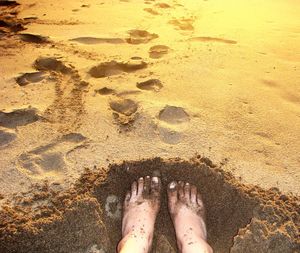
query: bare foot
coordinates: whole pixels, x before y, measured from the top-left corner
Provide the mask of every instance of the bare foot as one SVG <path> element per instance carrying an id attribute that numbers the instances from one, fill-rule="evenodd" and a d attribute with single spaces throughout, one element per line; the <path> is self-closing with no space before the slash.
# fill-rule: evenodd
<path id="1" fill-rule="evenodd" d="M 144 253 L 149 252 L 152 244 L 153 234 L 156 217 L 160 207 L 160 198 L 161 182 L 158 177 L 151 177 L 148 176 L 144 178 L 139 178 L 137 182 L 135 180 L 131 186 L 131 191 L 128 191 L 125 198 L 123 211 L 122 230 L 122 239 L 118 246 L 118 252 L 139 253 L 139 252 Z"/>
<path id="2" fill-rule="evenodd" d="M 207 244 L 206 239 L 207 235 L 205 221 L 205 211 L 202 199 L 195 186 L 180 181 L 176 182 L 174 181 L 169 184 L 168 189 L 168 199 L 169 211 L 175 228 L 177 240 L 178 247 L 181 252 L 185 253 L 198 252 L 196 253 L 205 252 L 212 252 L 211 247 Z"/>

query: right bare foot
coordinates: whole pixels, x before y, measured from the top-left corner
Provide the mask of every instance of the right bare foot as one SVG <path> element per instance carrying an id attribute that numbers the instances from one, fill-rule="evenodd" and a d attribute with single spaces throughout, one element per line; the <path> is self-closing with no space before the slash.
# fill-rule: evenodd
<path id="1" fill-rule="evenodd" d="M 173 182 L 169 183 L 168 190 L 168 199 L 169 211 L 175 228 L 177 240 L 178 247 L 180 252 L 187 253 L 198 252 L 196 253 L 205 252 L 213 252 L 210 246 L 207 244 L 206 239 L 207 234 L 206 230 L 205 219 L 205 211 L 202 199 L 195 186 L 180 181 L 178 182 Z"/>

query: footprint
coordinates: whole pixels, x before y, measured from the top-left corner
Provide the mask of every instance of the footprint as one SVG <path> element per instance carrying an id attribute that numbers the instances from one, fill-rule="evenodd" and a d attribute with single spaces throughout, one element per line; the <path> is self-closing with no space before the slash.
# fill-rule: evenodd
<path id="1" fill-rule="evenodd" d="M 106 200 L 105 203 L 105 210 L 106 216 L 114 220 L 120 220 L 122 216 L 122 205 L 120 199 L 115 195 L 108 195 Z"/>
<path id="2" fill-rule="evenodd" d="M 7 113 L 0 111 L 0 126 L 2 126 L 8 128 L 15 128 L 19 126 L 24 126 L 35 122 L 39 120 L 40 116 L 37 114 L 37 110 L 33 108 L 29 108 L 27 109 L 18 109 L 11 112 Z"/>
<path id="3" fill-rule="evenodd" d="M 158 92 L 163 86 L 160 80 L 156 79 L 149 79 L 149 80 L 142 82 L 136 84 L 138 85 L 136 85 L 139 89 L 146 90 L 150 90 Z"/>
<path id="4" fill-rule="evenodd" d="M 281 97 L 282 95 L 282 98 L 291 103 L 298 105 L 300 105 L 300 96 L 296 94 L 286 91 L 283 91 Z"/>
<path id="5" fill-rule="evenodd" d="M 89 44 L 99 44 L 103 43 L 114 44 L 120 44 L 125 43 L 125 40 L 120 38 L 104 38 L 86 37 L 80 37 L 72 39 L 69 41 L 74 41 L 79 43 L 91 45 Z"/>
<path id="6" fill-rule="evenodd" d="M 84 141 L 88 139 L 87 138 L 81 134 L 79 133 L 70 133 L 68 134 L 67 134 L 61 137 L 60 142 L 66 142 L 79 143 Z"/>
<path id="7" fill-rule="evenodd" d="M 93 77 L 96 78 L 102 78 L 110 76 L 117 75 L 121 74 L 122 72 L 126 72 L 128 73 L 136 71 L 147 67 L 147 63 L 139 59 L 137 60 L 131 59 L 130 61 L 126 62 L 120 62 L 114 61 L 106 62 L 102 63 L 97 66 L 91 68 L 88 73 Z"/>
<path id="8" fill-rule="evenodd" d="M 164 3 L 159 3 L 155 4 L 156 7 L 163 8 L 170 8 L 172 7 L 168 4 Z"/>
<path id="9" fill-rule="evenodd" d="M 34 83 L 42 81 L 46 76 L 46 73 L 42 71 L 38 71 L 40 72 L 26 73 L 16 78 L 16 82 L 21 86 L 23 86 L 27 85 L 31 83 Z"/>
<path id="10" fill-rule="evenodd" d="M 131 30 L 128 32 L 130 36 L 126 41 L 130 44 L 135 44 L 148 43 L 150 41 L 159 37 L 158 35 L 153 33 L 149 33 L 148 31 L 135 29 L 133 30 Z"/>
<path id="11" fill-rule="evenodd" d="M 190 118 L 187 112 L 181 107 L 171 106 L 167 105 L 166 107 L 159 112 L 159 117 L 158 115 L 159 120 L 164 121 L 170 124 L 177 124 L 189 121 L 190 119 Z"/>
<path id="12" fill-rule="evenodd" d="M 211 42 L 217 42 L 229 44 L 237 44 L 237 41 L 233 40 L 226 39 L 213 37 L 195 37 L 188 39 L 191 41 Z"/>
<path id="13" fill-rule="evenodd" d="M 53 71 L 60 72 L 64 74 L 69 74 L 73 72 L 73 69 L 69 67 L 66 66 L 63 62 L 52 57 L 40 57 L 35 61 L 34 66 L 37 70 L 42 71 Z"/>
<path id="14" fill-rule="evenodd" d="M 18 166 L 20 171 L 32 177 L 44 178 L 48 176 L 57 176 L 63 172 L 67 169 L 65 158 L 65 155 L 71 150 L 81 145 L 87 138 L 79 133 L 69 133 L 54 141 L 46 145 L 41 146 L 34 149 L 28 152 L 21 154 L 18 159 Z"/>
<path id="15" fill-rule="evenodd" d="M 12 20 L 4 20 L 0 19 L 0 27 L 6 28 L 7 31 L 13 32 L 17 32 L 22 31 L 27 29 L 20 23 L 16 22 Z M 0 2 L 1 4 L 1 0 Z"/>
<path id="16" fill-rule="evenodd" d="M 299 96 L 295 93 L 289 92 L 289 91 L 282 88 L 280 83 L 274 80 L 266 79 L 261 79 L 262 83 L 267 86 L 271 88 L 273 88 L 279 92 L 279 95 L 285 100 L 296 105 L 299 105 L 300 103 L 300 96 Z"/>
<path id="17" fill-rule="evenodd" d="M 0 31 L 0 38 L 3 38 L 7 33 L 5 31 L 1 30 Z"/>
<path id="18" fill-rule="evenodd" d="M 15 1 L 3 0 L 0 1 L 0 6 L 14 7 L 20 5 L 20 4 Z"/>
<path id="19" fill-rule="evenodd" d="M 31 34 L 25 33 L 18 35 L 22 41 L 32 43 L 42 44 L 49 43 L 51 42 L 49 40 L 48 37 L 43 37 L 45 36 Z"/>
<path id="20" fill-rule="evenodd" d="M 0 130 L 0 147 L 5 146 L 15 140 L 17 136 L 16 135 L 16 134 Z"/>
<path id="21" fill-rule="evenodd" d="M 21 166 L 23 170 L 25 170 L 26 174 L 30 175 L 31 176 L 39 176 L 37 175 L 43 176 L 50 173 L 51 172 L 61 172 L 65 167 L 65 161 L 62 154 L 58 152 L 50 152 L 38 155 L 37 155 L 26 153 L 20 155 L 19 159 L 19 163 Z"/>
<path id="22" fill-rule="evenodd" d="M 190 31 L 194 30 L 193 24 L 194 20 L 192 19 L 174 19 L 172 20 L 171 20 L 167 23 L 174 25 L 177 29 L 181 30 Z"/>
<path id="23" fill-rule="evenodd" d="M 122 114 L 126 116 L 130 116 L 136 112 L 138 108 L 138 104 L 134 101 L 130 99 L 117 98 L 119 99 L 117 99 L 112 100 L 109 104 L 111 109 L 116 112 Z"/>
<path id="24" fill-rule="evenodd" d="M 181 141 L 182 137 L 182 133 L 180 133 L 174 130 L 168 128 L 162 127 L 158 127 L 159 136 L 162 141 L 168 144 L 172 144 L 173 145 L 177 144 Z"/>
<path id="25" fill-rule="evenodd" d="M 110 88 L 104 87 L 102 88 L 94 91 L 97 93 L 101 95 L 108 95 L 115 94 L 116 92 L 115 90 Z"/>
<path id="26" fill-rule="evenodd" d="M 160 13 L 155 10 L 151 8 L 144 8 L 144 12 L 145 11 L 153 15 L 160 15 Z"/>
<path id="27" fill-rule="evenodd" d="M 168 54 L 168 53 L 170 49 L 168 46 L 162 45 L 154 45 L 156 46 L 152 46 L 149 50 L 149 54 L 150 58 L 157 59 L 162 57 L 167 54 Z"/>
<path id="28" fill-rule="evenodd" d="M 279 86 L 277 82 L 272 80 L 270 80 L 262 79 L 261 81 L 267 86 L 273 88 L 274 87 L 278 87 Z"/>
<path id="29" fill-rule="evenodd" d="M 122 91 L 117 94 L 117 96 L 123 96 L 134 95 L 139 94 L 142 92 L 138 90 L 124 90 L 126 91 Z"/>

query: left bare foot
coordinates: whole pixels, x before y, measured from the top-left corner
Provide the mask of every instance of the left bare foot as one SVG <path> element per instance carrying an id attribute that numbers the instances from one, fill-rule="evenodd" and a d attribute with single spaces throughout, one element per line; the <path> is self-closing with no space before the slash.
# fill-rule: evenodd
<path id="1" fill-rule="evenodd" d="M 144 178 L 139 178 L 137 182 L 135 180 L 131 186 L 131 191 L 128 191 L 125 198 L 123 211 L 122 230 L 122 239 L 118 246 L 118 252 L 123 252 L 146 253 L 150 251 L 152 243 L 154 228 L 156 217 L 160 207 L 160 198 L 161 182 L 158 177 L 151 177 L 148 176 Z"/>

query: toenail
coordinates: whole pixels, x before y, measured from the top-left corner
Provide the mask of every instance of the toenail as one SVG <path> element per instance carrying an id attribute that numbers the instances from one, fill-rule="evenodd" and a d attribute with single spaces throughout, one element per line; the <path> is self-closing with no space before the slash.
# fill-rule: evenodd
<path id="1" fill-rule="evenodd" d="M 152 182 L 157 184 L 159 181 L 158 177 L 153 177 L 152 180 Z"/>
<path id="2" fill-rule="evenodd" d="M 143 177 L 140 177 L 139 180 L 142 181 L 143 179 Z"/>
<path id="3" fill-rule="evenodd" d="M 186 182 L 186 186 L 189 186 L 191 184 L 187 183 Z"/>
<path id="4" fill-rule="evenodd" d="M 176 183 L 175 182 L 171 182 L 169 186 L 170 189 L 174 189 L 176 187 Z"/>
<path id="5" fill-rule="evenodd" d="M 151 178 L 149 177 L 151 176 L 146 176 L 147 179 Z"/>

